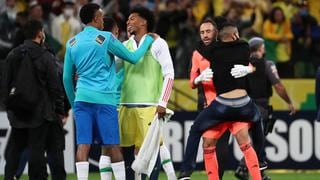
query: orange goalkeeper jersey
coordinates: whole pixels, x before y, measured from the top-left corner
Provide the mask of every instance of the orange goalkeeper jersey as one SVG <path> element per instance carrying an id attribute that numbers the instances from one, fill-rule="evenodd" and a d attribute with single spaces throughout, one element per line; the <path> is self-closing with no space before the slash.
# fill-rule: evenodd
<path id="1" fill-rule="evenodd" d="M 210 67 L 210 62 L 206 59 L 196 50 L 193 52 L 192 59 L 192 65 L 190 73 L 190 80 L 189 80 L 191 88 L 193 89 L 197 87 L 194 83 L 195 78 L 199 76 L 201 72 L 205 70 L 206 68 Z M 213 82 L 213 80 L 209 80 L 211 81 L 201 82 L 202 87 L 203 85 L 205 100 L 205 105 L 209 105 L 216 97 L 216 91 Z"/>

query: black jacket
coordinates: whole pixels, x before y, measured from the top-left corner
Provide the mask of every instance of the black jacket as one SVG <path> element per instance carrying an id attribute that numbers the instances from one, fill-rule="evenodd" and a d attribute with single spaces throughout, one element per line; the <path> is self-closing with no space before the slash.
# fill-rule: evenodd
<path id="1" fill-rule="evenodd" d="M 10 89 L 9 85 L 12 78 L 9 72 L 16 72 L 18 67 L 17 63 L 17 59 L 21 58 L 21 50 L 22 46 L 24 46 L 33 60 L 34 66 L 36 70 L 42 87 L 40 100 L 34 110 L 28 114 L 19 114 L 19 112 L 7 111 L 9 120 L 11 125 L 16 128 L 34 128 L 39 126 L 46 121 L 59 121 L 57 114 L 63 114 L 63 90 L 58 74 L 58 68 L 56 64 L 56 57 L 45 48 L 34 42 L 30 40 L 25 40 L 23 45 L 13 49 L 7 57 L 6 62 L 6 74 L 10 76 L 5 76 L 5 81 L 4 85 L 6 90 Z"/>
<path id="2" fill-rule="evenodd" d="M 266 71 L 266 68 L 270 68 L 270 66 L 267 66 L 266 62 L 268 62 L 263 58 L 250 57 L 250 62 L 256 69 L 256 71 L 248 75 L 249 89 L 250 89 L 249 96 L 253 99 L 265 99 L 267 103 L 269 99 L 272 95 L 272 84 L 268 77 L 268 75 Z"/>
<path id="3" fill-rule="evenodd" d="M 210 61 L 210 66 L 214 73 L 213 79 L 216 90 L 218 95 L 235 89 L 247 89 L 247 77 L 243 77 L 235 79 L 230 73 L 231 70 L 235 64 L 249 65 L 250 51 L 248 43 L 242 40 L 236 40 L 238 41 L 225 42 L 219 41 L 213 42 L 207 46 L 199 45 L 197 49 L 201 55 Z"/>

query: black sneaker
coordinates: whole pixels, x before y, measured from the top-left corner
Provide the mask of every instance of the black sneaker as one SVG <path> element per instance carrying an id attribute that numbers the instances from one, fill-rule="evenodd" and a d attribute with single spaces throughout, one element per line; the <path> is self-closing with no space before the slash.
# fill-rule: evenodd
<path id="1" fill-rule="evenodd" d="M 243 180 L 248 180 L 249 178 L 248 170 L 246 166 L 240 166 L 242 165 L 238 166 L 236 170 L 235 171 L 235 175 L 238 179 Z"/>
<path id="2" fill-rule="evenodd" d="M 180 174 L 178 178 L 178 180 L 190 180 L 191 178 L 191 176 L 192 172 L 185 171 L 181 171 L 183 172 L 180 172 Z"/>
<path id="3" fill-rule="evenodd" d="M 268 165 L 266 161 L 262 161 L 264 162 L 259 162 L 259 165 L 260 171 L 264 170 L 268 168 Z"/>
<path id="4" fill-rule="evenodd" d="M 262 180 L 271 180 L 271 179 L 268 175 L 267 177 L 267 173 L 266 175 L 264 171 L 261 171 Z"/>

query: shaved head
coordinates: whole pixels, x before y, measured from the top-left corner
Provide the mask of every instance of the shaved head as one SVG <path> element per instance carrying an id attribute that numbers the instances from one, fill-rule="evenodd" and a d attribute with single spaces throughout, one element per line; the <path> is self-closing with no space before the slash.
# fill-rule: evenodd
<path id="1" fill-rule="evenodd" d="M 226 40 L 234 40 L 235 35 L 239 36 L 238 35 L 238 30 L 236 26 L 228 23 L 228 24 L 223 25 L 222 29 L 220 30 L 218 36 L 219 34 L 219 39 L 223 41 Z"/>

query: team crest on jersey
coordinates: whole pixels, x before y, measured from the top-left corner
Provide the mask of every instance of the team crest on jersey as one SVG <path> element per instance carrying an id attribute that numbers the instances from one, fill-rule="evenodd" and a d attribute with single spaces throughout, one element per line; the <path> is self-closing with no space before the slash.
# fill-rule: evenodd
<path id="1" fill-rule="evenodd" d="M 76 39 L 74 38 L 72 39 L 71 39 L 69 43 L 71 47 L 76 43 Z"/>
<path id="2" fill-rule="evenodd" d="M 103 44 L 104 40 L 105 42 L 105 37 L 101 35 L 98 35 L 96 38 L 96 42 L 100 43 L 98 44 Z"/>

